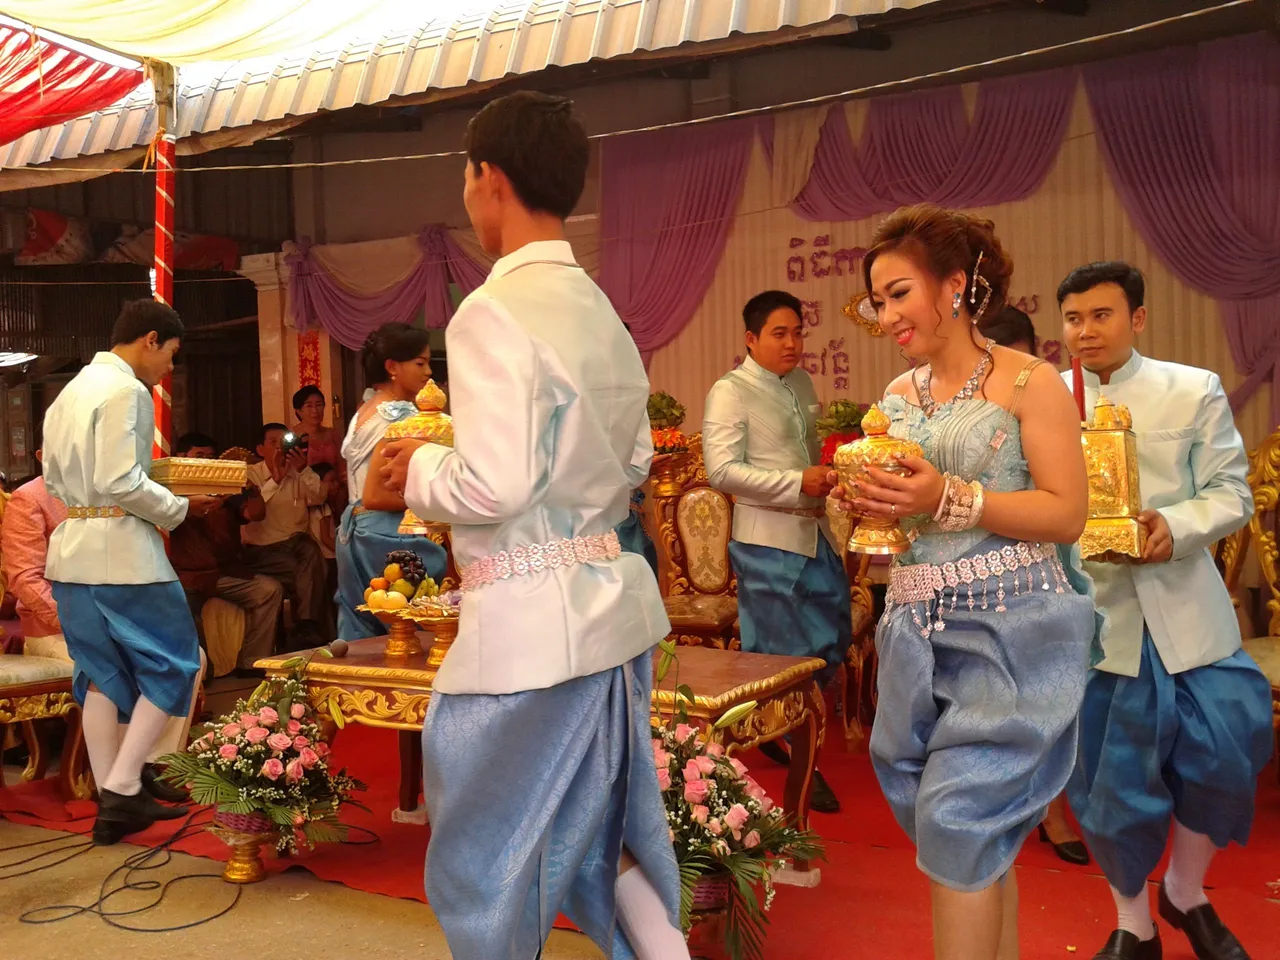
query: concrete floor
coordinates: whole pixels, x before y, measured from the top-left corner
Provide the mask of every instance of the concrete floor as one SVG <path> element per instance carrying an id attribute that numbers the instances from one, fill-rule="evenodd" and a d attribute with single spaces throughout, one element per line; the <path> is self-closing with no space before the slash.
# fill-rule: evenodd
<path id="1" fill-rule="evenodd" d="M 27 911 L 58 904 L 89 904 L 97 899 L 104 877 L 140 848 L 123 845 L 96 849 L 67 863 L 25 877 L 0 880 L 0 946 L 5 957 L 38 960 L 121 960 L 132 957 L 174 957 L 183 960 L 260 960 L 265 954 L 312 954 L 361 960 L 448 960 L 450 956 L 443 934 L 429 908 L 418 902 L 381 897 L 322 881 L 300 868 L 242 888 L 241 900 L 226 916 L 190 929 L 163 934 L 114 929 L 98 916 L 85 914 L 47 925 L 24 924 L 17 919 Z M 186 874 L 206 874 L 213 877 L 174 884 L 161 906 L 135 917 L 118 919 L 137 927 L 164 928 L 189 923 L 218 912 L 233 901 L 236 888 L 217 880 L 219 864 L 177 853 L 166 866 L 134 876 L 134 880 L 166 881 Z M 75 841 L 62 834 L 0 820 L 0 879 L 13 872 L 3 866 L 30 855 L 31 851 L 5 851 L 9 847 L 51 838 L 50 848 Z M 585 936 L 554 930 L 543 956 L 549 960 L 599 960 L 602 956 Z M 121 893 L 107 905 L 114 912 L 136 909 L 154 901 L 159 891 Z"/>
<path id="2" fill-rule="evenodd" d="M 314 953 L 357 960 L 449 960 L 450 956 L 442 931 L 429 908 L 421 903 L 369 894 L 317 879 L 305 869 L 295 869 L 243 888 L 239 902 L 226 916 L 190 929 L 165 934 L 117 930 L 95 915 L 84 914 L 56 923 L 37 925 L 19 922 L 23 913 L 53 904 L 92 904 L 107 874 L 141 849 L 125 844 L 95 849 L 68 862 L 22 878 L 4 879 L 15 870 L 4 866 L 39 852 L 77 842 L 63 834 L 0 820 L 0 956 L 36 960 L 126 960 L 133 957 L 174 957 L 183 960 L 261 960 L 265 953 Z M 219 881 L 220 864 L 176 853 L 166 866 L 134 876 L 134 881 L 155 880 L 162 882 L 187 874 L 209 874 L 213 879 L 185 880 L 172 886 L 160 907 L 121 921 L 142 928 L 176 927 L 216 913 L 232 902 L 236 888 Z M 599 960 L 603 956 L 584 935 L 554 930 L 543 955 L 548 960 Z M 217 716 L 252 691 L 258 682 L 225 677 L 206 687 L 206 710 Z M 139 908 L 156 900 L 157 890 L 118 895 L 108 905 L 113 912 Z M 31 850 L 7 851 L 10 847 L 48 839 L 51 843 Z M 4 771 L 7 782 L 17 783 L 22 768 L 9 766 Z"/>

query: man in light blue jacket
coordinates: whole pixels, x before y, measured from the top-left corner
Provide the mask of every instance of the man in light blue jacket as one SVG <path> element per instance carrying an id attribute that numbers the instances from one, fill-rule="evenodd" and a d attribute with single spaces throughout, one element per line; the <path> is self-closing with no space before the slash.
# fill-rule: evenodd
<path id="1" fill-rule="evenodd" d="M 1247 841 L 1253 816 L 1256 780 L 1271 754 L 1271 696 L 1268 682 L 1243 649 L 1233 605 L 1208 548 L 1247 523 L 1253 511 L 1245 450 L 1219 377 L 1210 371 L 1142 357 L 1133 346 L 1147 321 L 1142 274 L 1128 264 L 1110 261 L 1077 268 L 1058 287 L 1067 345 L 1086 370 L 1086 412 L 1091 412 L 1100 394 L 1130 410 L 1137 439 L 1143 522 L 1149 534 L 1143 557 L 1133 563 L 1086 563 L 1109 621 L 1102 635 L 1103 658 L 1093 670 L 1082 709 L 1079 760 L 1068 793 L 1090 848 L 1110 883 L 1119 914 L 1118 927 L 1095 960 L 1159 960 L 1162 951 L 1146 893 L 1146 881 L 1162 857 L 1173 825 L 1172 858 L 1159 890 L 1159 915 L 1185 934 L 1202 960 L 1247 960 L 1247 954 L 1209 904 L 1202 884 L 1216 850 Z"/>

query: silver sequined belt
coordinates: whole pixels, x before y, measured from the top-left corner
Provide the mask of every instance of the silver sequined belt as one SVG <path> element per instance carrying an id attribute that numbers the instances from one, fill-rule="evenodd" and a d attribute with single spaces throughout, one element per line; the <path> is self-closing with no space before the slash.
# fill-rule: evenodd
<path id="1" fill-rule="evenodd" d="M 547 543 L 518 547 L 485 557 L 460 569 L 462 591 L 472 591 L 501 580 L 590 562 L 617 559 L 621 554 L 621 546 L 616 532 L 611 530 L 606 534 L 563 539 Z"/>
<path id="2" fill-rule="evenodd" d="M 996 612 L 1006 612 L 1005 574 L 1012 574 L 1012 590 L 1016 596 L 1037 589 L 1062 593 L 1067 579 L 1053 544 L 1017 542 L 979 555 L 939 564 L 916 564 L 895 566 L 891 569 L 886 601 L 889 606 L 937 602 L 936 619 L 926 610 L 924 623 L 920 622 L 918 610 L 912 614 L 925 637 L 933 630 L 945 630 L 943 603 L 949 600 L 949 610 L 954 611 L 958 601 L 965 602 L 970 611 L 979 606 L 984 610 L 989 608 L 993 592 Z M 993 577 L 997 581 L 993 590 L 989 591 Z"/>

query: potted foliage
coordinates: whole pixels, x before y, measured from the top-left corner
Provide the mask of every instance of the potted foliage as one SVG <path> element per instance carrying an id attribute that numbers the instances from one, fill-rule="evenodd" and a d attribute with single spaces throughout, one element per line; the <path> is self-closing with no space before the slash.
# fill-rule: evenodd
<path id="1" fill-rule="evenodd" d="M 820 837 L 793 824 L 736 757 L 729 757 L 715 734 L 756 709 L 755 701 L 740 704 L 721 716 L 710 730 L 699 729 L 688 722 L 688 708 L 695 701 L 692 689 L 678 684 L 678 675 L 671 717 L 655 718 L 651 727 L 654 758 L 680 874 L 682 928 L 688 933 L 698 920 L 719 915 L 723 920 L 723 947 L 730 960 L 761 960 L 768 912 L 774 897 L 773 872 L 792 858 L 810 860 L 824 856 Z M 674 642 L 664 641 L 656 680 L 661 683 L 676 660 Z"/>

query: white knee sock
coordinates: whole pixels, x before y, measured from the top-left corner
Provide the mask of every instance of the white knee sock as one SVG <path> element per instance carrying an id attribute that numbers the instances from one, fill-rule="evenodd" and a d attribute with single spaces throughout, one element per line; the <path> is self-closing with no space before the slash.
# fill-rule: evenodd
<path id="1" fill-rule="evenodd" d="M 632 948 L 640 960 L 689 960 L 690 955 L 682 932 L 671 924 L 661 898 L 638 865 L 619 875 L 615 888 L 618 921 Z"/>
<path id="2" fill-rule="evenodd" d="M 145 698 L 140 696 L 134 708 L 128 728 L 106 781 L 105 788 L 119 794 L 133 796 L 141 789 L 140 774 L 155 743 L 164 731 L 170 716 Z"/>
<path id="3" fill-rule="evenodd" d="M 1132 898 L 1125 897 L 1114 887 L 1110 887 L 1117 909 L 1118 917 L 1117 928 L 1134 934 L 1141 940 L 1151 940 L 1155 935 L 1156 931 L 1151 915 L 1148 891 L 1144 887 L 1139 896 Z"/>
<path id="4" fill-rule="evenodd" d="M 87 691 L 82 711 L 82 725 L 85 744 L 94 778 L 100 790 L 104 788 L 118 753 L 120 741 L 119 713 L 114 703 L 103 693 L 92 689 Z"/>
<path id="5" fill-rule="evenodd" d="M 1203 886 L 1207 871 L 1217 850 L 1213 842 L 1208 836 L 1194 832 L 1175 819 L 1171 860 L 1164 877 L 1164 884 L 1169 899 L 1173 906 L 1184 913 L 1208 902 Z"/>

